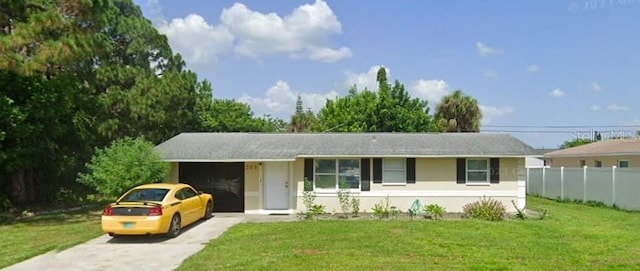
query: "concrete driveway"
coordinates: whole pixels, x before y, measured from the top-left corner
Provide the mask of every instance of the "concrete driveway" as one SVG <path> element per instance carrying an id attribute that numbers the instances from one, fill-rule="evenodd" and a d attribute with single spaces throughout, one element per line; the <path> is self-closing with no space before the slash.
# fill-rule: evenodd
<path id="1" fill-rule="evenodd" d="M 108 236 L 104 235 L 63 251 L 47 253 L 3 269 L 8 271 L 21 270 L 55 270 L 59 271 L 84 270 L 134 270 L 138 271 L 149 270 L 161 271 L 166 270 L 172 270 L 178 267 L 185 259 L 199 251 L 211 240 L 217 237 L 230 227 L 243 221 L 245 217 L 215 217 L 210 220 L 199 222 L 184 229 L 180 235 L 172 240 L 162 237 L 125 237 L 114 239 Z"/>

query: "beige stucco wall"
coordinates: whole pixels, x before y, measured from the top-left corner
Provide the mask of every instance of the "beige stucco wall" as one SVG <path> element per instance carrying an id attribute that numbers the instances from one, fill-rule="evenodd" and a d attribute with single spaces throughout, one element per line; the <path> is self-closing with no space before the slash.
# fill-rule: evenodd
<path id="1" fill-rule="evenodd" d="M 423 205 L 433 203 L 442 205 L 450 212 L 460 212 L 465 204 L 478 200 L 483 196 L 488 196 L 502 201 L 510 212 L 516 211 L 511 202 L 515 201 L 521 209 L 525 206 L 525 177 L 524 158 L 500 158 L 500 184 L 456 184 L 456 158 L 417 158 L 416 163 L 416 184 L 395 185 L 375 184 L 371 182 L 371 191 L 353 192 L 354 195 L 360 198 L 361 209 L 369 213 L 374 205 L 389 197 L 390 204 L 405 212 L 409 209 L 415 199 L 419 199 Z M 304 159 L 297 159 L 294 165 L 294 178 L 297 184 L 297 201 L 293 208 L 301 210 L 305 207 L 302 203 Z M 325 205 L 327 211 L 339 211 L 340 207 L 336 193 L 317 193 L 316 203 Z"/>
<path id="2" fill-rule="evenodd" d="M 177 162 L 170 162 L 170 171 L 165 182 L 172 183 L 178 183 L 179 181 L 179 163 Z"/>
<path id="3" fill-rule="evenodd" d="M 261 163 L 255 162 L 245 162 L 245 190 L 244 194 L 245 206 L 245 210 L 259 210 L 261 207 L 261 199 L 260 195 L 261 189 L 261 173 L 262 167 Z"/>
<path id="4" fill-rule="evenodd" d="M 594 168 L 597 160 L 602 161 L 602 167 L 607 167 L 618 166 L 618 162 L 621 160 L 625 160 L 629 161 L 629 167 L 640 167 L 640 156 L 592 156 L 590 157 L 573 157 L 551 158 L 547 158 L 548 165 L 552 167 L 580 167 L 581 165 L 580 161 L 583 160 L 586 162 L 586 166 Z"/>

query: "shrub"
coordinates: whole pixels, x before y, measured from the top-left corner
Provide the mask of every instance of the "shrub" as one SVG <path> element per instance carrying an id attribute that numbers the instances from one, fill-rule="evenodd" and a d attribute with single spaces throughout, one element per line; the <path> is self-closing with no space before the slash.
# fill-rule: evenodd
<path id="1" fill-rule="evenodd" d="M 394 218 L 398 218 L 398 217 L 401 213 L 400 209 L 395 206 L 391 206 L 389 210 L 389 214 Z"/>
<path id="2" fill-rule="evenodd" d="M 384 202 L 376 203 L 372 209 L 372 212 L 375 217 L 380 218 L 388 218 L 390 213 L 389 199 L 388 196 L 387 196 Z"/>
<path id="3" fill-rule="evenodd" d="M 521 209 L 517 207 L 517 205 L 514 200 L 511 201 L 513 205 L 517 212 L 515 217 L 522 220 L 527 219 L 527 217 L 525 213 L 524 209 Z"/>
<path id="4" fill-rule="evenodd" d="M 358 216 L 360 211 L 360 199 L 355 197 L 352 197 L 351 200 L 351 212 L 354 216 Z"/>
<path id="5" fill-rule="evenodd" d="M 315 204 L 315 202 L 316 196 L 314 192 L 310 191 L 304 191 L 303 194 L 303 203 L 305 206 L 305 212 L 300 212 L 298 213 L 298 217 L 302 219 L 312 219 L 316 217 L 318 215 L 323 214 L 327 211 L 325 211 L 325 206 L 321 204 Z"/>
<path id="6" fill-rule="evenodd" d="M 341 207 L 341 210 L 344 216 L 348 217 L 351 213 L 351 203 L 350 198 L 351 196 L 348 188 L 346 188 L 346 184 L 343 182 L 340 183 L 340 188 L 337 193 L 338 200 Z"/>
<path id="7" fill-rule="evenodd" d="M 484 197 L 478 201 L 466 204 L 463 208 L 463 216 L 469 218 L 483 219 L 490 221 L 497 221 L 502 220 L 506 212 L 506 208 L 503 203 L 494 199 L 486 197 Z"/>
<path id="8" fill-rule="evenodd" d="M 428 204 L 430 205 L 425 205 L 423 208 L 423 212 L 425 213 L 425 217 L 430 218 L 437 220 L 441 219 L 443 216 L 445 212 L 445 208 L 437 204 Z"/>
<path id="9" fill-rule="evenodd" d="M 148 183 L 161 182 L 168 176 L 169 168 L 169 164 L 163 161 L 158 153 L 154 149 L 154 145 L 140 138 L 137 139 L 125 138 L 123 139 L 114 141 L 112 144 L 102 149 L 97 149 L 90 162 L 86 164 L 89 173 L 86 174 L 82 173 L 78 175 L 78 182 L 88 185 L 96 189 L 100 193 L 106 196 L 119 196 L 127 190 L 135 186 Z"/>

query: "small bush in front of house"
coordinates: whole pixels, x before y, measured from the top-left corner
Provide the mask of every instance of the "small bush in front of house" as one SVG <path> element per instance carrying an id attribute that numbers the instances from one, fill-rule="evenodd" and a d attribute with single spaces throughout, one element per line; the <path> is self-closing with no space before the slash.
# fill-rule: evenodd
<path id="1" fill-rule="evenodd" d="M 387 196 L 384 202 L 382 202 L 376 203 L 372 209 L 372 215 L 380 219 L 383 218 L 388 218 L 390 214 L 390 212 L 389 197 Z"/>
<path id="2" fill-rule="evenodd" d="M 469 218 L 480 219 L 491 221 L 498 221 L 503 219 L 506 213 L 506 208 L 503 203 L 497 200 L 488 197 L 484 197 L 478 201 L 466 204 L 463 208 L 463 217 Z"/>
<path id="3" fill-rule="evenodd" d="M 352 197 L 351 200 L 351 212 L 353 216 L 358 216 L 360 211 L 360 199 L 355 197 Z"/>
<path id="4" fill-rule="evenodd" d="M 305 206 L 305 212 L 298 212 L 298 217 L 302 219 L 312 219 L 319 215 L 326 213 L 324 205 L 315 203 L 316 196 L 314 192 L 310 191 L 303 191 L 303 203 Z"/>
<path id="5" fill-rule="evenodd" d="M 392 217 L 397 219 L 401 213 L 400 209 L 399 208 L 395 206 L 391 206 L 389 210 L 389 213 Z"/>
<path id="6" fill-rule="evenodd" d="M 348 218 L 352 212 L 351 207 L 351 197 L 350 192 L 346 185 L 346 183 L 342 182 L 340 184 L 340 188 L 337 192 L 337 195 L 341 209 L 342 212 L 344 216 Z"/>
<path id="7" fill-rule="evenodd" d="M 446 211 L 447 210 L 443 207 L 437 204 L 427 204 L 429 205 L 424 205 L 423 210 L 425 218 L 429 218 L 437 220 L 441 219 Z"/>

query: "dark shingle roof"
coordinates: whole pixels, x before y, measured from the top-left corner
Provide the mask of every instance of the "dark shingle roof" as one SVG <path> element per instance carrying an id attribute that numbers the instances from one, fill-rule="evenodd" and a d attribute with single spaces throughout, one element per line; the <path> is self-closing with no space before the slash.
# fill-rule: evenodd
<path id="1" fill-rule="evenodd" d="M 269 160 L 293 160 L 297 157 L 326 156 L 377 157 L 387 156 L 414 157 L 439 156 L 519 156 L 534 155 L 536 151 L 523 142 L 508 134 L 468 133 L 272 133 L 182 133 L 157 146 L 163 158 L 169 161 L 246 161 Z"/>

